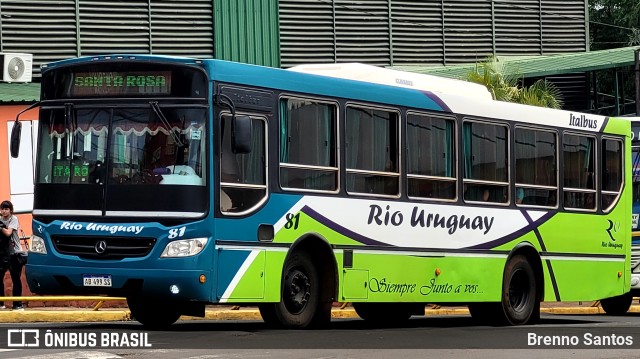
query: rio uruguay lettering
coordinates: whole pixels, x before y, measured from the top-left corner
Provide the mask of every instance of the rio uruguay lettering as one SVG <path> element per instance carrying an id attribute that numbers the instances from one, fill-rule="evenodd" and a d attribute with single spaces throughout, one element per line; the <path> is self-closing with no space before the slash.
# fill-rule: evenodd
<path id="1" fill-rule="evenodd" d="M 494 221 L 494 217 L 482 216 L 446 215 L 435 213 L 428 213 L 416 206 L 412 210 L 410 221 L 411 227 L 431 228 L 429 227 L 447 229 L 448 234 L 452 235 L 459 229 L 476 230 L 480 230 L 486 235 L 492 228 Z M 373 204 L 369 206 L 370 208 L 367 224 L 371 225 L 373 223 L 386 226 L 391 225 L 397 227 L 403 224 L 405 215 L 400 211 L 392 211 L 388 204 L 384 210 L 381 206 Z"/>

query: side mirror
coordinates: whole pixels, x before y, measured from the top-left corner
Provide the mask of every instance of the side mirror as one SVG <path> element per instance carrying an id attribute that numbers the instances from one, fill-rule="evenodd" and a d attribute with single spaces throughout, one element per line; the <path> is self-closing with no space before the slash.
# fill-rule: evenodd
<path id="1" fill-rule="evenodd" d="M 20 121 L 16 120 L 12 129 L 10 140 L 10 153 L 13 158 L 17 158 L 19 154 L 20 145 L 21 137 L 21 132 L 22 124 Z"/>
<path id="2" fill-rule="evenodd" d="M 247 116 L 234 116 L 232 122 L 232 149 L 233 153 L 238 154 L 244 154 L 252 152 L 252 121 L 251 117 Z"/>

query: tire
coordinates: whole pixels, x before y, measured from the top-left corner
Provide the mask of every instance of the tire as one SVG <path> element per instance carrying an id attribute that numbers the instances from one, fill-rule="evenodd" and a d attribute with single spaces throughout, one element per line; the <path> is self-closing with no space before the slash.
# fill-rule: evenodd
<path id="1" fill-rule="evenodd" d="M 320 274 L 315 264 L 307 252 L 295 252 L 285 262 L 282 281 L 281 301 L 279 303 L 259 305 L 260 311 L 264 321 L 269 325 L 274 325 L 286 328 L 295 328 L 300 329 L 310 327 L 323 327 L 329 324 L 331 316 L 331 301 L 321 299 L 324 298 L 321 288 Z"/>
<path id="2" fill-rule="evenodd" d="M 405 323 L 412 315 L 414 307 L 410 304 L 398 303 L 352 303 L 355 311 L 359 317 L 371 324 L 381 326 L 393 326 Z"/>
<path id="3" fill-rule="evenodd" d="M 144 297 L 127 297 L 127 303 L 132 317 L 143 325 L 146 329 L 155 330 L 164 329 L 175 323 L 180 318 L 180 314 L 177 303 L 165 302 L 161 305 L 156 304 L 157 299 Z"/>
<path id="4" fill-rule="evenodd" d="M 469 311 L 473 319 L 481 324 L 492 325 L 512 325 L 531 324 L 539 321 L 540 315 L 540 293 L 538 293 L 536 279 L 534 271 L 531 265 L 524 255 L 516 255 L 507 262 L 504 272 L 501 298 L 501 302 L 490 302 L 468 303 Z"/>
<path id="5" fill-rule="evenodd" d="M 521 255 L 516 255 L 508 261 L 504 271 L 501 301 L 502 314 L 498 319 L 509 325 L 520 325 L 535 322 L 539 317 L 539 311 L 540 293 L 538 293 L 535 273 L 531 265 L 525 256 Z"/>
<path id="6" fill-rule="evenodd" d="M 629 292 L 618 296 L 602 299 L 600 303 L 603 309 L 607 314 L 612 315 L 618 316 L 623 315 L 627 313 L 632 303 L 633 299 L 633 295 Z"/>

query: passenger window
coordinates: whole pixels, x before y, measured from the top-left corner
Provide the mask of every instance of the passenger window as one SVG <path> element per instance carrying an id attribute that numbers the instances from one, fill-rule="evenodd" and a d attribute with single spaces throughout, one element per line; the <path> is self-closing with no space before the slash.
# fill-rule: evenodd
<path id="1" fill-rule="evenodd" d="M 570 134 L 563 135 L 563 149 L 564 197 L 563 202 L 565 208 L 573 209 L 592 210 L 596 210 L 596 188 L 594 170 L 595 172 L 595 138 L 590 136 L 585 136 Z"/>
<path id="2" fill-rule="evenodd" d="M 423 198 L 452 200 L 456 198 L 456 173 L 455 162 L 456 158 L 455 147 L 455 122 L 451 119 L 422 114 L 408 114 L 407 119 L 407 162 L 408 196 Z"/>
<path id="3" fill-rule="evenodd" d="M 464 176 L 463 180 L 464 186 L 464 200 L 474 202 L 508 203 L 508 188 L 509 184 L 508 163 L 508 127 L 504 125 L 477 122 L 473 121 L 464 121 L 463 126 L 463 136 Z"/>
<path id="4" fill-rule="evenodd" d="M 353 193 L 384 195 L 395 196 L 399 195 L 399 156 L 398 113 L 385 110 L 352 106 L 346 108 L 346 153 L 347 191 Z"/>
<path id="5" fill-rule="evenodd" d="M 252 149 L 250 153 L 238 154 L 233 153 L 231 143 L 231 115 L 223 115 L 221 119 L 222 133 L 220 170 L 221 174 L 220 185 L 220 210 L 225 213 L 246 213 L 266 199 L 267 192 L 266 173 L 266 142 L 265 138 L 266 128 L 266 121 L 262 118 L 253 118 Z"/>
<path id="6" fill-rule="evenodd" d="M 515 204 L 520 205 L 525 205 L 551 207 L 555 207 L 557 203 L 558 182 L 557 163 L 557 137 L 556 132 L 523 128 L 515 128 L 515 159 L 516 183 Z"/>
<path id="7" fill-rule="evenodd" d="M 280 104 L 280 185 L 284 188 L 290 188 L 326 191 L 334 191 L 338 190 L 337 137 L 337 105 L 308 100 L 296 99 L 283 99 Z"/>
<path id="8" fill-rule="evenodd" d="M 612 208 L 622 189 L 624 175 L 623 166 L 623 142 L 615 139 L 602 139 L 601 175 L 602 191 L 601 204 L 603 211 L 608 211 Z"/>

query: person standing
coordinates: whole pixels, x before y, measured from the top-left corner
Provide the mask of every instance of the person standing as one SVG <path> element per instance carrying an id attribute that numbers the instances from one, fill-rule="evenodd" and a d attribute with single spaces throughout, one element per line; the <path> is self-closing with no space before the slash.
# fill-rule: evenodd
<path id="1" fill-rule="evenodd" d="M 4 274 L 9 270 L 13 286 L 12 295 L 16 297 L 22 296 L 22 283 L 21 279 L 22 269 L 25 263 L 26 254 L 21 245 L 18 233 L 19 225 L 18 219 L 13 213 L 13 206 L 10 201 L 6 200 L 0 203 L 0 270 L 2 270 L 2 280 L 0 280 L 0 295 L 4 296 Z M 13 310 L 25 310 L 21 301 L 13 301 Z M 6 309 L 4 302 L 0 302 L 0 309 Z"/>

